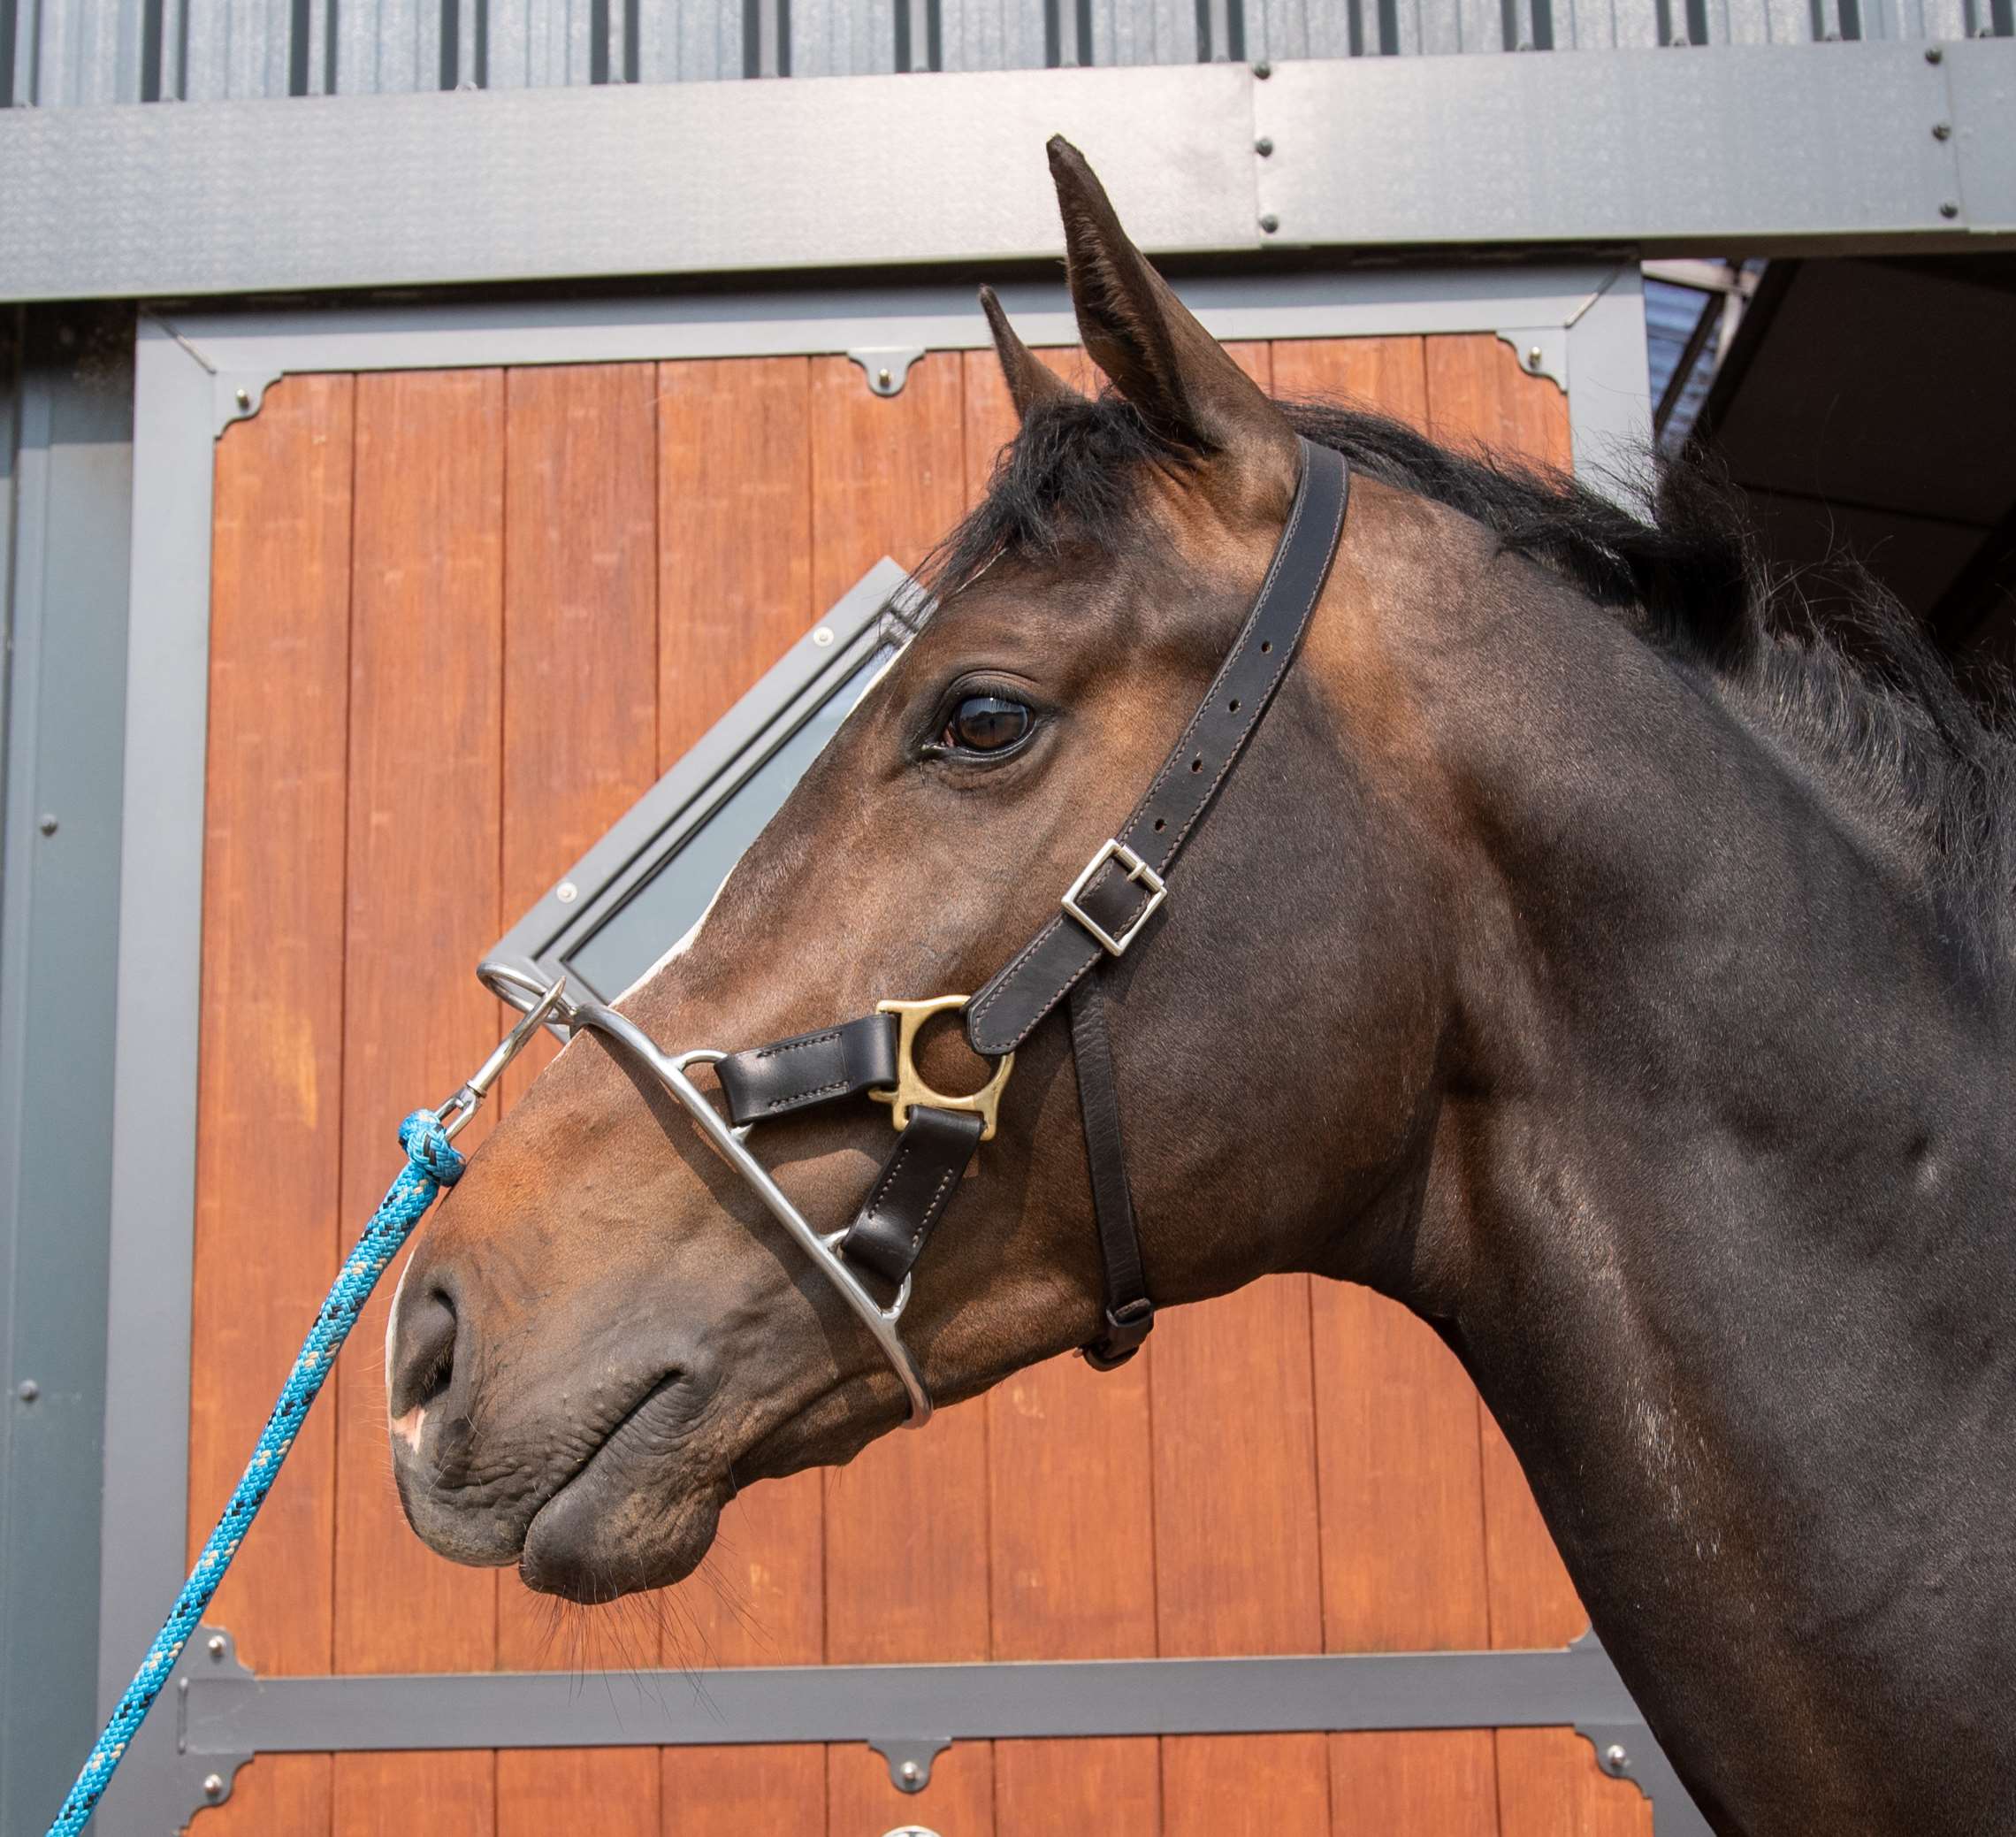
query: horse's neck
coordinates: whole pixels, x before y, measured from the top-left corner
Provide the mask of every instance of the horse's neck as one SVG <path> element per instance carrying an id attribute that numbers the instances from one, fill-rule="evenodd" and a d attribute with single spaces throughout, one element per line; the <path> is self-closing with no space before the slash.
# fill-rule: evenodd
<path id="1" fill-rule="evenodd" d="M 1498 785 L 1481 846 L 1503 894 L 1494 930 L 1487 902 L 1462 1032 L 1476 1054 L 1448 1107 L 1425 1212 L 1430 1234 L 1461 1237 L 1467 1274 L 1453 1304 L 1456 1343 L 1519 1453 L 1600 1633 L 1693 1783 L 1746 1831 L 1959 1829 L 2016 1781 L 2016 1747 L 2005 1732 L 1966 1733 L 1966 1718 L 2016 1687 L 2016 1093 L 2011 1089 L 2009 1008 L 1967 991 L 1910 905 L 1809 782 L 1747 740 L 1723 708 L 1619 632 L 1593 662 L 1562 655 L 1574 634 L 1544 617 L 1524 627 L 1536 690 L 1496 738 L 1483 723 L 1466 737 L 1470 782 Z"/>

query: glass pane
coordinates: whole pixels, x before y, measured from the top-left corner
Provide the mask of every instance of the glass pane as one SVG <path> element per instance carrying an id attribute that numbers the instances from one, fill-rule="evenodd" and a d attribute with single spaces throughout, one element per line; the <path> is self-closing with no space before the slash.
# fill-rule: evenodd
<path id="1" fill-rule="evenodd" d="M 699 919 L 737 860 L 783 803 L 813 759 L 871 685 L 877 673 L 896 652 L 883 645 L 844 678 L 816 712 L 634 890 L 623 905 L 569 956 L 569 971 L 607 1000 L 630 987 Z"/>

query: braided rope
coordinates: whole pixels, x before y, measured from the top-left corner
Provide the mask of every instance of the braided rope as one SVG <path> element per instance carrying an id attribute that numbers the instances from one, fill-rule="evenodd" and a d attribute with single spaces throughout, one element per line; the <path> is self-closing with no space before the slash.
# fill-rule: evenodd
<path id="1" fill-rule="evenodd" d="M 86 1762 L 47 1837 L 78 1837 L 105 1789 L 126 1749 L 147 1715 L 210 1601 L 275 1480 L 299 1429 L 349 1331 L 383 1272 L 444 1185 L 453 1184 L 462 1173 L 465 1158 L 451 1146 L 436 1114 L 419 1109 L 402 1122 L 398 1137 L 409 1158 L 340 1273 L 307 1337 L 245 1471 L 159 1634 Z"/>

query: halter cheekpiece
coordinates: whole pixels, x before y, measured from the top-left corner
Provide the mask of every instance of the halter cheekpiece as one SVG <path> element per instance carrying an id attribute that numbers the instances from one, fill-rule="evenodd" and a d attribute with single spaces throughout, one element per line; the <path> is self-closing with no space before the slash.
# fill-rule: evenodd
<path id="1" fill-rule="evenodd" d="M 1124 826 L 1095 851 L 1041 929 L 978 993 L 882 1002 L 872 1014 L 730 1053 L 705 1048 L 668 1055 L 636 1023 L 606 1005 L 569 1001 L 562 978 L 548 986 L 511 964 L 485 963 L 478 975 L 524 1016 L 496 1056 L 440 1113 L 451 1136 L 509 1057 L 538 1025 L 599 1031 L 653 1074 L 760 1197 L 867 1327 L 905 1387 L 914 1428 L 928 1419 L 934 1407 L 921 1373 L 897 1328 L 911 1296 L 913 1269 L 981 1143 L 991 1138 L 1017 1049 L 1060 1004 L 1066 1004 L 1104 1277 L 1103 1325 L 1082 1354 L 1102 1371 L 1126 1362 L 1145 1339 L 1154 1321 L 1125 1158 L 1100 971 L 1139 944 L 1167 897 L 1172 867 L 1241 755 L 1298 650 L 1339 547 L 1348 501 L 1348 466 L 1336 451 L 1301 440 L 1301 473 L 1287 522 L 1255 604 L 1202 702 Z M 745 1144 L 754 1125 L 795 1111 L 862 1096 L 888 1104 L 899 1139 L 850 1225 L 822 1234 L 807 1221 Z M 914 1041 L 926 1019 L 961 1010 L 972 1049 L 997 1063 L 987 1084 L 969 1096 L 948 1097 L 926 1084 L 914 1065 Z M 686 1074 L 711 1063 L 728 1106 L 727 1120 Z M 861 1280 L 862 1270 L 895 1292 L 886 1305 Z"/>

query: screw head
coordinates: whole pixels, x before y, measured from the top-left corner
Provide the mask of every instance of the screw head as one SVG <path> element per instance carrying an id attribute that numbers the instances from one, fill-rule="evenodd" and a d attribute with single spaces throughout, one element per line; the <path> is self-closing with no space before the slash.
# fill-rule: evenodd
<path id="1" fill-rule="evenodd" d="M 922 1781 L 923 1772 L 918 1762 L 913 1759 L 905 1759 L 898 1766 L 898 1775 L 901 1781 L 905 1787 L 913 1787 Z"/>
<path id="2" fill-rule="evenodd" d="M 202 1790 L 205 1797 L 214 1803 L 222 1799 L 225 1792 L 225 1782 L 221 1775 L 213 1772 L 203 1779 Z"/>
<path id="3" fill-rule="evenodd" d="M 1271 62 L 1262 60 L 1255 64 L 1251 68 L 1255 78 L 1264 80 L 1271 77 L 1272 72 Z"/>
<path id="4" fill-rule="evenodd" d="M 569 880 L 561 882 L 555 889 L 555 898 L 561 904 L 572 904 L 577 898 L 579 890 L 576 884 Z"/>
<path id="5" fill-rule="evenodd" d="M 250 409 L 251 403 L 251 395 L 248 389 L 241 387 L 234 391 L 234 400 L 238 408 L 242 410 Z"/>
<path id="6" fill-rule="evenodd" d="M 1951 123 L 1942 121 L 1935 125 L 1932 129 L 1933 137 L 1939 142 L 1948 141 L 1951 135 L 1952 130 Z"/>
<path id="7" fill-rule="evenodd" d="M 1940 215 L 1943 218 L 1951 219 L 1958 217 L 1960 208 L 1956 201 L 1948 200 L 1942 202 L 1939 207 Z"/>
<path id="8" fill-rule="evenodd" d="M 890 387 L 893 380 L 891 370 L 883 366 L 877 371 L 877 382 L 882 388 L 886 389 Z"/>
<path id="9" fill-rule="evenodd" d="M 1269 211 L 1259 218 L 1259 226 L 1264 233 L 1270 234 L 1276 233 L 1279 227 L 1279 219 L 1277 214 Z"/>
<path id="10" fill-rule="evenodd" d="M 821 625 L 814 630 L 812 635 L 814 645 L 821 648 L 830 647 L 835 641 L 835 633 L 830 626 Z"/>
<path id="11" fill-rule="evenodd" d="M 1932 65 L 1939 65 L 1943 60 L 1943 49 L 1936 45 L 1927 48 L 1924 54 L 1926 63 Z"/>
<path id="12" fill-rule="evenodd" d="M 211 1634 L 206 1642 L 206 1650 L 213 1660 L 221 1661 L 226 1654 L 227 1642 L 223 1634 Z"/>
<path id="13" fill-rule="evenodd" d="M 24 1379 L 17 1385 L 17 1396 L 23 1404 L 34 1404 L 41 1395 L 39 1382 L 32 1379 Z"/>
<path id="14" fill-rule="evenodd" d="M 1544 354 L 1541 347 L 1536 345 L 1528 348 L 1526 356 L 1529 368 L 1536 371 L 1539 369 L 1544 360 Z"/>
<path id="15" fill-rule="evenodd" d="M 59 826 L 58 818 L 52 813 L 45 813 L 41 817 L 38 825 L 41 833 L 45 836 L 52 836 L 57 832 Z"/>
<path id="16" fill-rule="evenodd" d="M 1271 137 L 1262 136 L 1255 142 L 1255 151 L 1261 157 L 1271 157 L 1274 149 L 1274 142 Z"/>
<path id="17" fill-rule="evenodd" d="M 1613 1773 L 1622 1773 L 1628 1770 L 1629 1757 L 1627 1751 L 1622 1744 L 1611 1743 L 1604 1751 L 1603 1758 L 1606 1768 Z"/>

